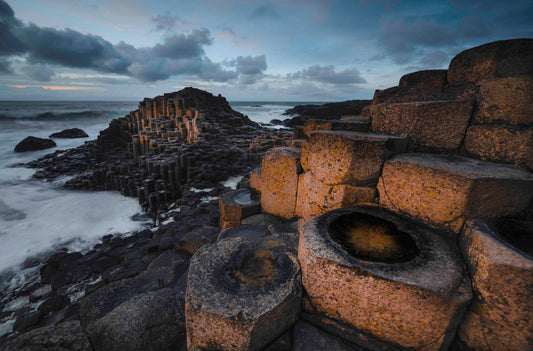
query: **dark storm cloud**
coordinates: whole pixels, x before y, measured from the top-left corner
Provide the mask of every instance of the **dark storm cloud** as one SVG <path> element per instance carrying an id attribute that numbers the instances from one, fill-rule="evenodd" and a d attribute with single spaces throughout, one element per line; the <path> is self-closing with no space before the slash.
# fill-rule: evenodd
<path id="1" fill-rule="evenodd" d="M 152 17 L 151 20 L 155 26 L 154 30 L 159 31 L 164 31 L 168 32 L 173 30 L 176 26 L 178 19 L 178 18 L 172 16 L 164 15 L 158 15 Z"/>
<path id="2" fill-rule="evenodd" d="M 70 29 L 60 29 L 40 27 L 31 23 L 27 25 L 18 20 L 10 6 L 5 1 L 0 0 L 0 56 L 19 55 L 25 55 L 27 65 L 24 74 L 38 81 L 47 81 L 55 74 L 49 65 L 58 65 L 66 67 L 91 69 L 99 72 L 126 75 L 144 82 L 152 82 L 167 79 L 174 75 L 194 75 L 209 81 L 226 82 L 242 75 L 251 75 L 260 76 L 266 68 L 266 59 L 265 55 L 253 57 L 238 57 L 235 61 L 235 70 L 225 70 L 221 64 L 212 62 L 205 55 L 204 46 L 212 44 L 213 40 L 208 29 L 196 29 L 188 34 L 176 34 L 165 37 L 164 41 L 152 47 L 137 48 L 123 41 L 115 45 L 96 35 L 86 34 Z M 152 19 L 158 29 L 168 31 L 175 26 L 177 19 L 167 16 L 157 16 Z M 8 61 L 0 57 L 0 72 L 9 72 Z"/>
<path id="3" fill-rule="evenodd" d="M 3 74 L 11 73 L 11 69 L 9 61 L 5 59 L 1 58 L 0 59 L 0 73 L 5 73 Z"/>
<path id="4" fill-rule="evenodd" d="M 461 19 L 457 25 L 457 33 L 460 37 L 467 38 L 486 38 L 489 34 L 489 30 L 485 21 L 485 20 L 479 17 L 466 17 Z"/>
<path id="5" fill-rule="evenodd" d="M 296 80 L 300 79 L 324 83 L 337 84 L 359 84 L 366 83 L 366 80 L 361 75 L 359 71 L 355 68 L 347 69 L 337 72 L 334 69 L 334 65 L 325 66 L 315 65 L 288 75 L 288 79 Z"/>
<path id="6" fill-rule="evenodd" d="M 208 29 L 202 29 L 200 30 L 193 30 L 191 34 L 187 35 L 183 34 L 175 35 L 165 38 L 164 43 L 162 44 L 157 44 L 153 49 L 154 56 L 172 59 L 188 58 L 193 57 L 198 57 L 203 55 L 204 51 L 202 46 L 211 44 L 212 40 Z"/>
<path id="7" fill-rule="evenodd" d="M 248 75 L 255 75 L 260 74 L 267 69 L 266 59 L 266 55 L 254 56 L 256 57 L 247 56 L 245 57 L 241 56 L 237 57 L 236 62 L 236 71 L 243 74 Z"/>
<path id="8" fill-rule="evenodd" d="M 422 57 L 420 61 L 424 69 L 429 69 L 440 68 L 446 66 L 450 61 L 450 55 L 449 55 L 442 51 L 437 51 L 423 56 Z"/>

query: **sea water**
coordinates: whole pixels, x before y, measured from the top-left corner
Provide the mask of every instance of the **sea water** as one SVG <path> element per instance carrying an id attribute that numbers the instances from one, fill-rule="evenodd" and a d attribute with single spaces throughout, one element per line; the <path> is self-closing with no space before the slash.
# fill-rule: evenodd
<path id="1" fill-rule="evenodd" d="M 61 187 L 68 178 L 61 178 L 52 182 L 31 178 L 35 170 L 21 165 L 58 150 L 64 150 L 82 145 L 86 141 L 95 139 L 100 131 L 106 128 L 111 120 L 123 116 L 137 108 L 137 102 L 37 102 L 33 101 L 13 102 L 0 101 L 0 287 L 11 286 L 21 286 L 23 279 L 19 269 L 27 259 L 42 258 L 60 248 L 78 251 L 88 250 L 103 236 L 109 234 L 126 235 L 146 227 L 147 223 L 135 219 L 142 211 L 136 199 L 125 197 L 117 192 L 98 192 L 66 190 Z M 302 103 L 296 102 L 230 102 L 231 107 L 255 121 L 266 125 L 273 119 L 283 119 L 287 117 L 282 115 L 285 110 Z M 82 128 L 90 137 L 77 139 L 54 139 L 58 147 L 40 151 L 19 153 L 13 151 L 16 144 L 28 136 L 47 138 L 51 134 L 69 128 Z M 234 185 L 240 178 L 227 179 L 228 187 Z"/>

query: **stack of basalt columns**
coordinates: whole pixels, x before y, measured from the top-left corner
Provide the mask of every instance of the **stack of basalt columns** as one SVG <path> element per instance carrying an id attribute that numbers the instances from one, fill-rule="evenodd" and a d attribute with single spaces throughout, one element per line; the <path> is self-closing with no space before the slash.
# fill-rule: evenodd
<path id="1" fill-rule="evenodd" d="M 452 60 L 449 69 L 417 72 L 402 77 L 399 86 L 376 92 L 372 103 L 363 113 L 371 119 L 370 132 L 346 130 L 366 120 L 350 116 L 341 122 L 308 121 L 304 126 L 295 128 L 291 147 L 275 147 L 265 153 L 261 170 L 252 172 L 253 187 L 261 192 L 261 205 L 264 212 L 287 218 L 300 217 L 300 262 L 302 266 L 304 288 L 309 294 L 304 310 L 310 321 L 342 337 L 360 335 L 349 340 L 369 349 L 462 349 L 467 350 L 532 349 L 531 306 L 529 299 L 533 282 L 533 250 L 530 243 L 533 214 L 533 136 L 532 132 L 533 104 L 533 39 L 519 39 L 492 43 L 465 51 Z M 371 202 L 378 202 L 377 217 L 390 215 L 405 223 L 398 226 L 423 228 L 425 239 L 418 242 L 419 249 L 432 240 L 439 243 L 432 254 L 454 262 L 455 268 L 442 271 L 451 284 L 443 288 L 429 283 L 429 273 L 404 268 L 415 264 L 424 267 L 433 259 L 425 253 L 407 259 L 398 274 L 405 271 L 406 277 L 394 276 L 395 268 L 385 262 L 367 263 L 368 259 L 352 254 L 325 234 L 317 236 L 316 230 L 328 231 L 330 210 Z M 408 332 L 402 318 L 414 318 L 406 311 L 419 309 L 422 303 L 409 295 L 396 295 L 393 288 L 395 281 L 415 289 L 439 291 L 435 296 L 427 296 L 428 309 L 447 310 L 445 319 L 426 320 L 424 316 L 414 317 L 429 323 L 422 334 L 418 334 L 416 325 Z M 366 305 L 363 296 L 378 298 L 375 306 Z M 372 291 L 388 291 L 391 295 L 367 295 Z M 335 263 L 329 269 L 325 262 L 334 258 Z M 354 277 L 347 274 L 352 268 L 359 272 Z M 457 254 L 460 240 L 462 256 Z"/>

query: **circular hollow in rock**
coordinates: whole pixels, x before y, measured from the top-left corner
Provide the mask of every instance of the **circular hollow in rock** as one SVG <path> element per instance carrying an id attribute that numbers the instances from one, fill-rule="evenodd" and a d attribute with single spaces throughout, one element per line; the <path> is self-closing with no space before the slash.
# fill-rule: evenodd
<path id="1" fill-rule="evenodd" d="M 263 348 L 282 334 L 298 319 L 301 307 L 301 273 L 296 257 L 282 241 L 268 237 L 252 241 L 239 237 L 220 241 L 216 244 L 203 246 L 191 259 L 188 277 L 185 310 L 187 329 L 187 345 L 189 349 L 245 350 L 258 350 Z"/>
<path id="2" fill-rule="evenodd" d="M 258 240 L 271 234 L 266 225 L 252 224 L 243 224 L 236 227 L 229 228 L 221 231 L 218 237 L 217 241 L 220 241 L 224 239 L 242 237 L 248 240 Z"/>
<path id="3" fill-rule="evenodd" d="M 365 349 L 380 349 L 385 345 L 391 349 L 426 349 L 428 345 L 432 345 L 431 349 L 445 348 L 454 338 L 454 329 L 459 322 L 461 314 L 472 298 L 470 284 L 461 255 L 455 245 L 439 235 L 422 227 L 411 221 L 404 220 L 378 206 L 361 206 L 330 211 L 303 224 L 300 228 L 298 257 L 302 271 L 302 282 L 310 300 L 304 306 L 304 317 L 328 330 L 334 328 L 340 329 L 347 339 Z"/>
<path id="4" fill-rule="evenodd" d="M 419 251 L 413 239 L 406 233 L 399 231 L 394 223 L 370 215 L 353 213 L 347 215 L 339 216 L 329 224 L 328 230 L 333 240 L 343 247 L 349 254 L 357 258 L 370 261 L 393 263 L 405 262 L 410 260 L 417 255 Z"/>

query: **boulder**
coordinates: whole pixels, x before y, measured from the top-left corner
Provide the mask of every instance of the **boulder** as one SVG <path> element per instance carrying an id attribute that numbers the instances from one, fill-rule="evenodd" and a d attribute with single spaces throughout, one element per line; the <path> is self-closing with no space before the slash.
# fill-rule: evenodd
<path id="1" fill-rule="evenodd" d="M 250 175 L 250 187 L 255 190 L 259 192 L 261 192 L 262 187 L 261 172 L 261 167 L 256 167 L 258 168 L 253 169 Z"/>
<path id="2" fill-rule="evenodd" d="M 356 345 L 372 350 L 390 349 L 445 350 L 455 337 L 455 329 L 472 297 L 468 275 L 460 254 L 455 245 L 437 234 L 395 216 L 376 206 L 334 210 L 307 222 L 301 226 L 298 256 L 302 270 L 302 282 L 310 302 L 304 305 L 305 313 L 319 318 L 311 318 L 315 323 L 331 319 L 352 333 L 338 331 Z M 332 323 L 325 323 L 327 328 L 331 328 Z"/>
<path id="3" fill-rule="evenodd" d="M 462 52 L 455 56 L 450 63 L 447 75 L 448 84 L 457 85 L 478 83 L 484 80 L 497 78 L 527 76 L 532 78 L 533 74 L 533 39 L 514 39 L 493 42 L 469 49 Z"/>
<path id="4" fill-rule="evenodd" d="M 34 151 L 46 149 L 51 148 L 56 146 L 56 144 L 53 140 L 34 137 L 33 136 L 29 136 L 23 140 L 16 145 L 14 149 L 15 152 L 21 152 Z"/>
<path id="5" fill-rule="evenodd" d="M 478 103 L 474 117 L 474 121 L 480 124 L 489 123 L 533 126 L 533 77 L 508 77 L 499 79 L 484 80 L 479 83 Z"/>
<path id="6" fill-rule="evenodd" d="M 475 219 L 467 222 L 460 238 L 460 245 L 470 269 L 475 297 L 461 324 L 458 335 L 461 342 L 469 350 L 527 350 L 533 348 L 533 337 L 531 305 L 531 287 L 533 283 L 533 247 L 531 239 L 533 235 L 533 222 L 504 219 Z"/>
<path id="7" fill-rule="evenodd" d="M 50 135 L 49 138 L 84 138 L 88 137 L 88 136 L 84 130 L 77 128 L 72 128 L 70 129 L 65 129 L 60 132 L 57 132 Z"/>
<path id="8" fill-rule="evenodd" d="M 262 181 L 261 206 L 263 211 L 269 213 L 286 218 L 292 218 L 295 214 L 296 199 L 298 183 L 298 176 L 301 172 L 300 157 L 301 150 L 296 148 L 277 147 L 269 150 L 263 157 L 261 175 Z"/>
<path id="9" fill-rule="evenodd" d="M 443 91 L 447 81 L 446 78 L 447 74 L 447 70 L 424 70 L 411 73 L 402 76 L 399 82 L 399 86 L 420 87 L 432 89 L 438 91 Z"/>
<path id="10" fill-rule="evenodd" d="M 481 217 L 496 217 L 519 214 L 526 209 L 533 197 L 533 174 L 516 167 L 471 159 L 459 156 L 427 154 L 402 154 L 386 162 L 378 184 L 380 203 L 394 212 L 405 214 L 431 226 L 458 235 L 466 220 Z"/>
<path id="11" fill-rule="evenodd" d="M 258 241 L 249 241 L 243 238 L 227 239 L 201 249 L 192 257 L 188 280 L 185 310 L 187 330 L 187 349 L 248 350 L 260 350 L 282 335 L 298 318 L 301 306 L 301 294 L 300 271 L 296 256 L 280 241 L 267 237 Z"/>
<path id="12" fill-rule="evenodd" d="M 484 124 L 482 125 L 473 125 L 468 128 L 466 135 L 464 144 L 467 151 L 471 154 L 489 161 L 519 165 L 524 165 L 533 170 L 533 127 L 527 127 L 514 126 L 504 125 Z"/>
<path id="13" fill-rule="evenodd" d="M 405 137 L 341 131 L 319 131 L 312 134 L 303 152 L 305 159 L 306 168 L 312 172 L 314 176 L 325 184 L 332 185 L 346 184 L 356 186 L 362 186 L 375 185 L 385 161 L 394 155 L 404 151 L 407 141 Z"/>
<path id="14" fill-rule="evenodd" d="M 416 102 L 381 104 L 377 105 L 372 121 L 372 131 L 376 133 L 394 135 L 408 135 L 410 139 L 410 148 L 416 150 L 422 147 L 455 150 L 460 147 L 471 118 L 474 106 L 473 101 L 431 101 L 427 102 Z"/>

